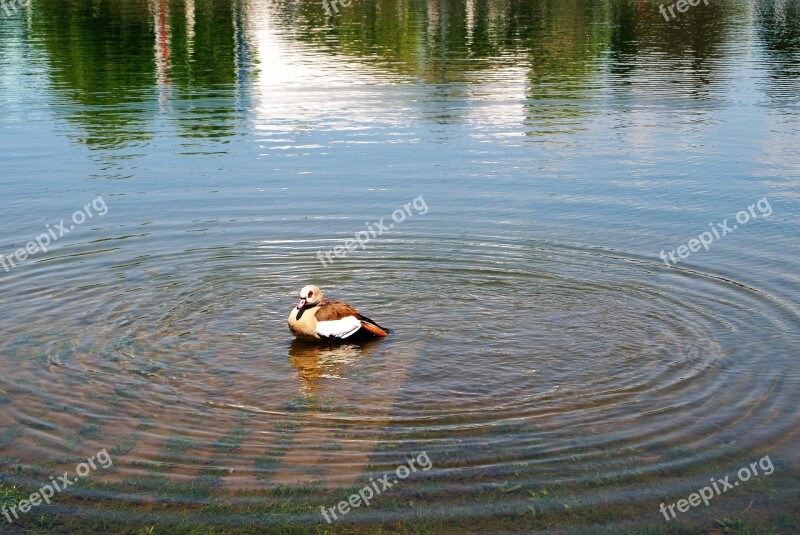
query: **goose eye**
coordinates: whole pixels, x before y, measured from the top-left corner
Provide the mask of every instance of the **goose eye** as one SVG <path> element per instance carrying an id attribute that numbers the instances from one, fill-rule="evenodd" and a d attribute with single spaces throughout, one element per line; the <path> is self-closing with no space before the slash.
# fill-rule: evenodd
<path id="1" fill-rule="evenodd" d="M 308 298 L 311 298 L 313 295 L 313 291 L 309 291 L 308 296 Z"/>

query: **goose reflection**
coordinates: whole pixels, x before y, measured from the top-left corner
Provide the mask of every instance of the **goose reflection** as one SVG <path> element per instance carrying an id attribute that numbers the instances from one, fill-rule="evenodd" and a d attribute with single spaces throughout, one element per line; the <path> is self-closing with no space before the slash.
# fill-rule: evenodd
<path id="1" fill-rule="evenodd" d="M 302 395 L 307 395 L 317 392 L 320 387 L 320 380 L 324 378 L 329 379 L 342 379 L 344 371 L 363 357 L 371 353 L 372 343 L 331 345 L 323 345 L 299 339 L 294 339 L 291 344 L 288 353 L 289 363 L 296 369 L 300 384 L 299 388 Z"/>

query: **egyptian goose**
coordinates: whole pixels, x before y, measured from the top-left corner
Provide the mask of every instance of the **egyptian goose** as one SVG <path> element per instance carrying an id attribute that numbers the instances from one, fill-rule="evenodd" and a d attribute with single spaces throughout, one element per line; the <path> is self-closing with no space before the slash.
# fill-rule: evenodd
<path id="1" fill-rule="evenodd" d="M 303 339 L 309 339 L 335 341 L 351 341 L 385 337 L 390 331 L 382 327 L 372 320 L 358 313 L 354 308 L 347 304 L 333 300 L 323 299 L 323 294 L 317 286 L 307 285 L 300 292 L 300 302 L 291 312 L 288 319 L 289 328 L 296 337 Z"/>

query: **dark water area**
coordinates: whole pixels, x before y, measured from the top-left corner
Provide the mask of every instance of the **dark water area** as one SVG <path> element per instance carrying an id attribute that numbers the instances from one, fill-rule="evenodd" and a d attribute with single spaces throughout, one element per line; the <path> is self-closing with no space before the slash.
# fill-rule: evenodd
<path id="1" fill-rule="evenodd" d="M 701 1 L 672 19 L 648 0 L 361 1 L 148 0 L 33 0 L 0 5 L 0 507 L 15 507 L 44 484 L 104 450 L 113 459 L 30 512 L 0 518 L 0 533 L 88 533 L 799 533 L 800 298 L 800 2 L 759 0 Z M 362 345 L 320 346 L 294 342 L 285 320 L 307 283 L 393 329 L 388 339 Z M 422 467 L 329 524 L 321 513 L 411 460 Z M 727 475 L 738 485 L 687 511 L 659 511 Z"/>

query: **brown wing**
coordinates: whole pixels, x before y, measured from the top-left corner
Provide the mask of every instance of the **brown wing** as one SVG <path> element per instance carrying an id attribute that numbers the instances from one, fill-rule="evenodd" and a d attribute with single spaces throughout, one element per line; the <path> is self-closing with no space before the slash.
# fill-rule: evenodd
<path id="1" fill-rule="evenodd" d="M 320 306 L 318 310 L 316 311 L 315 316 L 318 321 L 333 321 L 342 319 L 349 316 L 359 317 L 359 315 L 353 307 L 345 303 L 326 299 Z"/>

